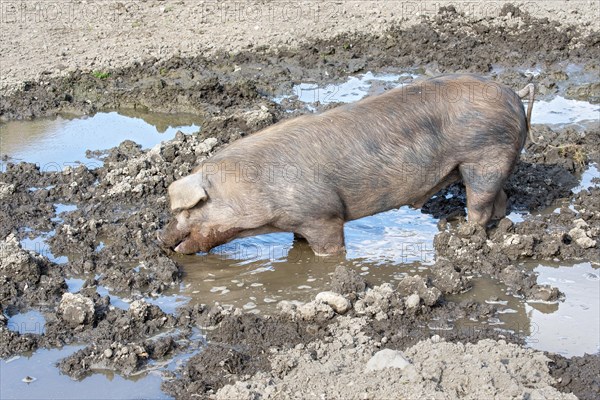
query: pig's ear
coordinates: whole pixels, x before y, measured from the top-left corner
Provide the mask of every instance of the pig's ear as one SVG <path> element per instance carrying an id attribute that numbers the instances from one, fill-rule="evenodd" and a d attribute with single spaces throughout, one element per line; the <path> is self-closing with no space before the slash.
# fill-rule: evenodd
<path id="1" fill-rule="evenodd" d="M 201 201 L 207 198 L 207 194 L 202 185 L 202 175 L 198 173 L 195 173 L 180 179 L 174 182 L 169 186 L 168 190 L 171 206 L 171 210 L 174 211 L 180 209 L 188 209 L 193 207 Z"/>

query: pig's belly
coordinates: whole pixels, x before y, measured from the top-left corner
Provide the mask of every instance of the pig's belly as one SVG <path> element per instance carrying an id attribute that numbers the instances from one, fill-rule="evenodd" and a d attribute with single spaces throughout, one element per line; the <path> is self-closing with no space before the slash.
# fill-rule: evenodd
<path id="1" fill-rule="evenodd" d="M 383 175 L 372 179 L 364 180 L 365 184 L 358 193 L 352 190 L 342 191 L 347 213 L 347 220 L 352 220 L 408 205 L 417 208 L 422 207 L 435 193 L 461 178 L 456 168 L 434 171 L 433 166 L 431 171 L 416 172 L 404 175 Z"/>

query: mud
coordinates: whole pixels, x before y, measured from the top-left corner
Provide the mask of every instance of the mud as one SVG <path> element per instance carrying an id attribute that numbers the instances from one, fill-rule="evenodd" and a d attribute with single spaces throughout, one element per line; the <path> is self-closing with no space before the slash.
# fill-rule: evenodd
<path id="1" fill-rule="evenodd" d="M 303 348 L 273 356 L 274 371 L 270 374 L 263 374 L 255 378 L 222 388 L 214 398 L 221 399 L 282 398 L 298 399 L 307 398 L 345 398 L 372 399 L 400 397 L 405 398 L 425 398 L 429 397 L 458 398 L 470 395 L 479 398 L 490 398 L 500 394 L 518 397 L 534 397 L 560 399 L 576 399 L 572 394 L 562 394 L 551 386 L 552 379 L 549 375 L 545 357 L 540 354 L 532 354 L 517 346 L 489 340 L 481 341 L 475 345 L 458 343 L 454 344 L 445 342 L 436 337 L 419 343 L 403 352 L 392 352 L 401 363 L 383 359 L 374 371 L 368 368 L 379 354 L 377 345 L 365 340 L 356 343 L 348 342 L 345 338 L 335 339 L 330 343 L 318 343 L 308 349 L 315 348 L 316 357 L 310 357 Z M 480 358 L 490 350 L 498 360 L 489 364 Z M 347 328 L 338 332 L 347 336 L 357 333 Z M 279 365 L 283 365 L 282 374 L 275 374 Z M 295 367 L 290 373 L 285 370 L 290 365 Z"/>
<path id="2" fill-rule="evenodd" d="M 563 392 L 571 392 L 581 399 L 590 399 L 597 398 L 600 394 L 600 380 L 595 372 L 600 368 L 600 357 L 598 354 L 594 355 L 586 355 L 582 357 L 573 357 L 569 359 L 553 354 L 547 356 L 552 360 L 549 364 L 551 374 L 557 381 L 556 386 Z"/>
<path id="3" fill-rule="evenodd" d="M 323 336 L 322 327 L 318 324 L 311 324 L 305 325 L 281 316 L 267 317 L 241 314 L 241 310 L 237 309 L 234 314 L 226 317 L 214 331 L 210 331 L 207 335 L 208 346 L 197 355 L 191 358 L 181 372 L 182 377 L 163 384 L 163 390 L 176 397 L 183 398 L 190 398 L 199 395 L 207 396 L 227 384 L 232 383 L 241 378 L 250 376 L 260 371 L 266 371 L 271 369 L 271 365 L 268 355 L 279 349 L 288 349 L 297 345 L 310 342 L 315 339 Z"/>
<path id="4" fill-rule="evenodd" d="M 396 26 L 381 35 L 349 34 L 305 44 L 296 49 L 258 49 L 233 54 L 152 60 L 112 71 L 108 78 L 100 79 L 83 72 L 26 84 L 20 93 L 0 97 L 0 118 L 7 120 L 52 115 L 62 112 L 85 114 L 108 108 L 132 108 L 156 111 L 198 113 L 204 121 L 200 131 L 145 149 L 128 139 L 106 152 L 91 148 L 88 155 L 103 161 L 98 168 L 11 162 L 7 157 L 0 178 L 0 312 L 0 357 L 82 342 L 87 346 L 59 362 L 59 369 L 77 380 L 99 370 L 110 370 L 130 377 L 185 351 L 198 352 L 174 373 L 164 372 L 163 391 L 177 398 L 275 397 L 286 383 L 294 387 L 314 367 L 322 375 L 337 371 L 339 363 L 351 365 L 341 371 L 352 378 L 375 351 L 384 348 L 405 351 L 417 366 L 404 383 L 427 382 L 406 396 L 429 395 L 435 386 L 458 395 L 476 388 L 458 389 L 442 379 L 439 365 L 418 361 L 417 352 L 428 346 L 475 357 L 495 346 L 520 364 L 530 361 L 544 373 L 542 377 L 502 375 L 497 392 L 510 387 L 515 395 L 557 397 L 556 389 L 586 399 L 598 396 L 598 382 L 589 371 L 597 370 L 598 354 L 568 359 L 550 353 L 551 363 L 536 351 L 523 349 L 524 332 L 497 329 L 491 322 L 498 317 L 498 305 L 470 301 L 454 302 L 451 296 L 469 290 L 475 277 L 486 275 L 507 286 L 511 295 L 530 300 L 557 302 L 564 296 L 554 287 L 540 284 L 526 262 L 532 260 L 585 260 L 600 263 L 600 188 L 578 187 L 581 175 L 594 163 L 600 164 L 600 132 L 597 124 L 581 127 L 532 126 L 539 143 L 529 143 L 505 187 L 509 198 L 509 212 L 525 213 L 524 222 L 504 218 L 486 230 L 465 221 L 465 195 L 461 184 L 440 191 L 422 210 L 441 220 L 435 240 L 436 261 L 420 276 L 406 275 L 399 283 L 371 284 L 351 268 L 336 267 L 326 294 L 305 303 L 282 301 L 271 315 L 256 315 L 215 303 L 187 305 L 170 314 L 147 302 L 185 283 L 181 258 L 163 253 L 155 243 L 155 231 L 168 220 L 166 186 L 225 145 L 282 119 L 307 112 L 307 106 L 294 99 L 277 104 L 271 98 L 289 91 L 296 82 L 336 82 L 352 73 L 400 68 L 427 75 L 453 71 L 479 72 L 517 88 L 534 79 L 544 97 L 566 92 L 577 98 L 598 101 L 596 82 L 580 82 L 566 65 L 581 65 L 580 75 L 597 74 L 598 34 L 532 17 L 525 12 L 506 7 L 505 18 L 472 20 L 450 8 L 441 9 L 438 16 L 409 27 Z M 45 318 L 44 332 L 19 333 L 9 329 L 6 317 L 32 309 L 40 310 Z M 23 250 L 20 242 L 45 237 L 45 245 L 35 252 Z M 76 293 L 69 293 L 67 280 L 75 278 L 85 281 Z M 190 340 L 194 328 L 202 328 L 207 343 Z M 363 399 L 387 395 L 369 387 Z M 535 79 L 523 69 L 544 66 Z M 113 292 L 127 300 L 121 309 Z M 377 376 L 384 382 L 393 375 L 388 371 Z M 60 204 L 76 206 L 58 214 Z M 102 287 L 112 291 L 110 296 L 98 294 Z M 361 362 L 350 363 L 355 353 Z"/>

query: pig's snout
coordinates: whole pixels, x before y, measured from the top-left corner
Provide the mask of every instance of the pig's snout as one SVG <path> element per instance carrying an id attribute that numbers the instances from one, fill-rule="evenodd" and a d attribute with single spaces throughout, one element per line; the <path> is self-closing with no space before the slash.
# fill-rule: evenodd
<path id="1" fill-rule="evenodd" d="M 156 238 L 159 245 L 159 246 L 164 247 L 165 247 L 165 245 L 164 241 L 162 237 L 163 231 L 161 230 L 157 230 L 156 233 Z"/>
<path id="2" fill-rule="evenodd" d="M 173 251 L 172 246 L 169 246 L 166 242 L 164 238 L 164 230 L 157 230 L 156 233 L 156 240 L 158 245 L 162 250 L 168 254 L 169 254 Z"/>
<path id="3" fill-rule="evenodd" d="M 164 249 L 173 249 L 188 236 L 189 232 L 184 232 L 177 229 L 177 222 L 173 220 L 162 229 L 156 232 L 156 236 L 157 242 L 160 247 Z"/>

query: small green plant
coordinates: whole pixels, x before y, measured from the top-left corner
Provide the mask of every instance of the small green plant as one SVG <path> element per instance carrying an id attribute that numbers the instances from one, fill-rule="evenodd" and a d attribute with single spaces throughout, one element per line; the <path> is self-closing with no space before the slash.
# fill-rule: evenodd
<path id="1" fill-rule="evenodd" d="M 161 76 L 163 76 L 167 74 L 167 69 L 163 67 L 164 68 L 160 68 L 159 72 Z"/>
<path id="2" fill-rule="evenodd" d="M 110 72 L 94 71 L 92 72 L 92 76 L 93 76 L 98 79 L 106 79 L 111 75 Z"/>

